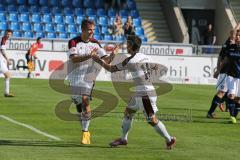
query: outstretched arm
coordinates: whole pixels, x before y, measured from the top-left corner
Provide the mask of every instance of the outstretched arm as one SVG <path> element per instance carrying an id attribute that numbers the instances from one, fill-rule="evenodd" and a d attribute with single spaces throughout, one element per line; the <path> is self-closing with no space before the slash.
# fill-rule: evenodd
<path id="1" fill-rule="evenodd" d="M 114 49 L 110 55 L 103 58 L 104 61 L 109 64 L 112 62 L 116 54 L 117 54 L 120 47 L 120 45 L 116 45 Z"/>
<path id="2" fill-rule="evenodd" d="M 108 71 L 110 72 L 114 72 L 119 71 L 117 67 L 115 66 L 117 65 L 112 65 L 108 64 L 105 60 L 100 59 L 96 52 L 96 50 L 94 50 L 91 52 L 91 56 L 94 61 L 98 63 L 104 68 Z"/>

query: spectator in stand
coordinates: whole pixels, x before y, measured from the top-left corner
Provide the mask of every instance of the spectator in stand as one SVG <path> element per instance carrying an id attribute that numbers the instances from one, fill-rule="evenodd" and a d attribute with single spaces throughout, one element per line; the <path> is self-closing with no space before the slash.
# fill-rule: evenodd
<path id="1" fill-rule="evenodd" d="M 131 23 L 130 21 L 126 21 L 126 24 L 125 22 L 123 29 L 124 27 L 124 36 L 126 37 L 130 35 L 135 35 L 134 28 Z"/>
<path id="2" fill-rule="evenodd" d="M 113 25 L 114 27 L 113 36 L 115 37 L 116 36 L 120 36 L 124 35 L 123 24 L 120 16 L 117 15 L 115 21 Z"/>
<path id="3" fill-rule="evenodd" d="M 105 10 L 108 10 L 111 6 L 112 8 L 112 0 L 105 0 L 104 3 Z"/>
<path id="4" fill-rule="evenodd" d="M 208 53 L 212 53 L 213 51 L 212 45 L 214 45 L 216 41 L 216 37 L 214 33 L 212 24 L 208 24 L 206 31 L 205 31 L 203 36 L 204 40 L 204 45 L 209 45 L 211 46 L 207 48 L 205 52 Z"/>

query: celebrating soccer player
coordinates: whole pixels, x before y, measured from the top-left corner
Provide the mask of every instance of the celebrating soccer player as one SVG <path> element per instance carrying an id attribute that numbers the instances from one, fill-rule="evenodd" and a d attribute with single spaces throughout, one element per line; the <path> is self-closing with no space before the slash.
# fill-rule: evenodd
<path id="1" fill-rule="evenodd" d="M 129 70 L 131 73 L 134 81 L 136 85 L 136 92 L 135 96 L 131 97 L 131 99 L 127 107 L 126 107 L 122 124 L 122 136 L 109 144 L 112 146 L 127 145 L 128 141 L 128 133 L 131 127 L 134 115 L 138 109 L 142 109 L 144 114 L 146 117 L 148 123 L 155 129 L 157 133 L 164 137 L 166 141 L 166 145 L 167 149 L 171 149 L 176 142 L 176 138 L 169 135 L 166 129 L 164 124 L 158 119 L 155 113 L 158 111 L 156 104 L 157 98 L 154 87 L 150 79 L 150 74 L 151 76 L 150 70 L 157 69 L 156 65 L 150 65 L 151 62 L 147 56 L 139 52 L 140 47 L 142 42 L 140 38 L 136 36 L 128 36 L 127 41 L 127 51 L 131 56 L 127 58 L 122 62 L 116 65 L 111 65 L 101 60 L 97 52 L 92 52 L 92 58 L 107 70 L 111 72 L 115 72 L 123 70 Z"/>
<path id="2" fill-rule="evenodd" d="M 81 25 L 82 33 L 81 35 L 74 38 L 70 40 L 68 44 L 69 50 L 70 66 L 73 66 L 74 69 L 70 69 L 70 73 L 68 76 L 72 90 L 72 99 L 76 106 L 82 126 L 82 137 L 81 144 L 90 144 L 90 133 L 88 129 L 89 127 L 91 115 L 90 102 L 91 97 L 95 79 L 100 70 L 98 67 L 100 65 L 95 65 L 95 62 L 91 58 L 91 52 L 96 51 L 99 57 L 107 63 L 109 63 L 113 60 L 116 49 L 109 57 L 101 46 L 98 41 L 93 38 L 94 29 L 95 25 L 93 21 L 86 19 L 83 20 Z"/>

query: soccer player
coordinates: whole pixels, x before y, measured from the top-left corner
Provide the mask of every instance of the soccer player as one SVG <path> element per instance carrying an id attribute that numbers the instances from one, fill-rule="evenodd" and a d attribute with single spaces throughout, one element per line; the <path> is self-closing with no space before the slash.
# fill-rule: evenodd
<path id="1" fill-rule="evenodd" d="M 5 91 L 4 96 L 7 97 L 13 97 L 15 96 L 11 93 L 10 92 L 10 82 L 11 74 L 8 68 L 8 65 L 12 64 L 11 63 L 8 57 L 7 58 L 6 50 L 6 46 L 8 42 L 8 41 L 12 35 L 13 31 L 9 29 L 8 28 L 5 32 L 5 34 L 2 38 L 1 41 L 0 52 L 1 50 L 0 57 L 0 74 L 3 73 L 5 78 Z"/>
<path id="2" fill-rule="evenodd" d="M 218 76 L 218 81 L 216 86 L 217 90 L 217 92 L 213 98 L 212 101 L 211 106 L 207 114 L 207 118 L 215 118 L 215 116 L 214 112 L 218 105 L 221 111 L 224 111 L 223 104 L 224 100 L 224 96 L 225 96 L 228 89 L 227 86 L 227 75 L 228 65 L 226 64 L 223 65 L 224 58 L 226 57 L 226 53 L 231 45 L 235 43 L 235 38 L 236 32 L 235 30 L 231 30 L 230 33 L 230 35 L 226 42 L 224 44 L 219 55 L 217 65 L 217 70 L 214 74 L 214 78 L 217 78 Z"/>
<path id="3" fill-rule="evenodd" d="M 113 60 L 116 49 L 109 57 L 101 46 L 98 41 L 93 38 L 94 29 L 95 25 L 93 21 L 86 19 L 82 21 L 81 26 L 82 31 L 81 35 L 76 37 L 72 39 L 68 42 L 69 51 L 70 65 L 75 69 L 70 69 L 70 73 L 68 77 L 72 91 L 72 100 L 75 104 L 78 112 L 82 127 L 82 137 L 81 144 L 90 144 L 90 133 L 88 129 L 89 127 L 91 115 L 90 101 L 94 84 L 96 77 L 100 70 L 98 65 L 91 59 L 91 52 L 96 51 L 99 57 L 107 63 L 109 63 Z"/>
<path id="4" fill-rule="evenodd" d="M 29 73 L 28 71 L 28 74 L 27 78 L 30 78 L 31 74 L 34 69 L 34 65 L 33 60 L 36 59 L 37 59 L 36 53 L 38 50 L 38 49 L 42 47 L 41 41 L 41 37 L 38 37 L 36 41 L 36 43 L 33 43 L 30 48 L 27 52 L 25 56 L 25 57 L 27 61 L 27 66 L 21 66 L 17 65 L 17 69 L 21 68 L 26 69 L 28 69 Z"/>
<path id="5" fill-rule="evenodd" d="M 124 117 L 122 123 L 122 136 L 109 144 L 113 147 L 121 145 L 127 145 L 128 141 L 128 133 L 131 127 L 134 115 L 137 110 L 141 109 L 146 117 L 148 123 L 155 129 L 157 133 L 164 137 L 166 141 L 166 145 L 167 149 L 171 149 L 176 142 L 176 138 L 169 135 L 166 129 L 164 124 L 159 120 L 155 114 L 158 110 L 156 105 L 157 97 L 154 87 L 150 79 L 150 74 L 151 76 L 150 70 L 155 70 L 157 69 L 156 65 L 151 64 L 150 58 L 145 55 L 139 52 L 140 47 L 142 42 L 140 38 L 136 36 L 128 36 L 127 41 L 127 51 L 131 56 L 127 58 L 122 62 L 116 65 L 112 65 L 108 64 L 100 59 L 96 52 L 92 52 L 92 58 L 107 70 L 111 72 L 115 72 L 123 70 L 127 70 L 131 72 L 134 81 L 136 85 L 136 91 L 135 96 L 131 97 L 130 101 L 128 105 L 125 110 Z"/>
<path id="6" fill-rule="evenodd" d="M 235 44 L 232 44 L 229 48 L 226 55 L 228 62 L 228 70 L 227 72 L 228 76 L 227 80 L 228 94 L 228 106 L 230 114 L 230 118 L 231 122 L 235 124 L 236 122 L 236 117 L 237 117 L 240 104 L 240 87 L 239 89 L 240 81 L 240 32 L 237 32 L 236 35 Z"/>

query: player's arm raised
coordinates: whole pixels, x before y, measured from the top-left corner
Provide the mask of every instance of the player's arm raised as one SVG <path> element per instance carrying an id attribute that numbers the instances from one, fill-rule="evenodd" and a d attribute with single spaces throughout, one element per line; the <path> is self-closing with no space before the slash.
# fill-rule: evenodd
<path id="1" fill-rule="evenodd" d="M 103 58 L 104 61 L 109 64 L 112 62 L 116 54 L 117 54 L 120 47 L 119 45 L 116 45 L 113 50 L 111 54 L 110 55 Z"/>

